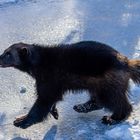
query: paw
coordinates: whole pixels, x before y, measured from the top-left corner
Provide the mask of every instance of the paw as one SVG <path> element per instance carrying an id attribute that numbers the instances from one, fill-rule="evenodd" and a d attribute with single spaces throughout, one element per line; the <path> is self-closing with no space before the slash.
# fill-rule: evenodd
<path id="1" fill-rule="evenodd" d="M 56 108 L 54 109 L 50 112 L 55 119 L 58 120 L 59 115 L 57 109 Z"/>
<path id="2" fill-rule="evenodd" d="M 77 112 L 82 113 L 86 113 L 96 110 L 102 109 L 102 107 L 93 102 L 89 101 L 89 102 L 82 104 L 76 105 L 72 108 Z"/>
<path id="3" fill-rule="evenodd" d="M 18 118 L 13 122 L 14 126 L 19 127 L 23 129 L 25 129 L 32 125 L 33 123 L 32 124 L 30 120 L 30 123 L 27 117 L 27 115 L 25 115 L 23 116 L 19 118 Z"/>
<path id="4" fill-rule="evenodd" d="M 80 105 L 75 105 L 73 108 L 76 112 L 81 113 L 88 113 L 90 108 L 86 109 L 88 108 L 86 107 L 82 104 L 78 104 Z"/>
<path id="5" fill-rule="evenodd" d="M 112 119 L 111 116 L 104 116 L 102 119 L 102 123 L 108 125 L 113 125 L 119 123 L 117 121 Z"/>

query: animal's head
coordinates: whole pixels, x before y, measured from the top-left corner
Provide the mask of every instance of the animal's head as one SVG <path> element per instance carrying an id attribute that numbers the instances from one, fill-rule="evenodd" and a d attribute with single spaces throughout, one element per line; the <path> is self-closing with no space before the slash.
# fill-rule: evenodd
<path id="1" fill-rule="evenodd" d="M 32 58 L 30 57 L 34 56 L 32 54 L 32 48 L 35 46 L 31 45 L 22 43 L 16 43 L 18 44 L 14 44 L 12 45 L 4 51 L 4 52 L 0 57 L 0 66 L 3 67 L 14 67 L 24 71 L 27 71 L 28 68 L 31 64 L 30 65 L 32 59 L 33 62 Z"/>

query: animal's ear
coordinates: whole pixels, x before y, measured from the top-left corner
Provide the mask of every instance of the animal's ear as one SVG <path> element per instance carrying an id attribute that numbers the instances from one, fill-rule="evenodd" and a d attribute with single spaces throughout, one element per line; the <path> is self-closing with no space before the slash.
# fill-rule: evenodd
<path id="1" fill-rule="evenodd" d="M 29 50 L 28 47 L 22 47 L 20 48 L 20 52 L 23 56 L 27 56 L 29 54 Z"/>

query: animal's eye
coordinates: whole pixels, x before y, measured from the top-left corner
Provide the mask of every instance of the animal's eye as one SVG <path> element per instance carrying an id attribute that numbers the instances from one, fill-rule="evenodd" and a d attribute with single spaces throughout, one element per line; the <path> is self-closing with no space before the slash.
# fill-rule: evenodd
<path id="1" fill-rule="evenodd" d="M 11 56 L 11 54 L 7 52 L 6 55 L 7 58 L 10 58 Z"/>

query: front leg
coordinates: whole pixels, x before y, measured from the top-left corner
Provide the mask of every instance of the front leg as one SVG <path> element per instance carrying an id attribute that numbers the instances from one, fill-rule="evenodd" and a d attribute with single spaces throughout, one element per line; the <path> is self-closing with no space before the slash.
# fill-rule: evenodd
<path id="1" fill-rule="evenodd" d="M 46 103 L 44 104 L 42 100 L 39 99 L 38 98 L 29 112 L 28 115 L 22 116 L 21 118 L 17 118 L 14 122 L 14 124 L 17 128 L 18 127 L 25 129 L 30 126 L 34 124 L 38 123 L 44 120 L 47 116 L 50 111 L 53 104 L 54 103 Z"/>
<path id="2" fill-rule="evenodd" d="M 14 125 L 17 127 L 20 127 L 24 129 L 34 124 L 38 123 L 42 121 L 47 117 L 49 113 L 53 114 L 53 116 L 57 118 L 58 116 L 57 111 L 55 109 L 55 105 L 57 101 L 61 100 L 62 96 L 62 93 L 59 86 L 51 81 L 51 80 L 47 82 L 49 83 L 43 82 L 45 81 L 41 82 L 40 81 L 36 83 L 37 87 L 37 99 L 33 106 L 26 117 L 19 119 L 14 121 Z"/>

